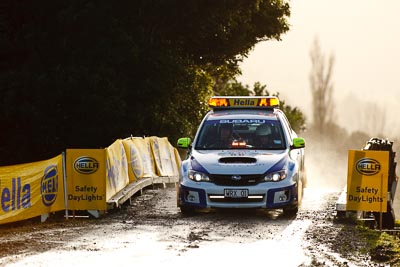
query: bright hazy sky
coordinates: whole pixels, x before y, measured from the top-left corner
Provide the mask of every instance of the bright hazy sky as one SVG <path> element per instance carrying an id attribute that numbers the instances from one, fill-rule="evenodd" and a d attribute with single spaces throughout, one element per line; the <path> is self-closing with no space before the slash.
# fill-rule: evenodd
<path id="1" fill-rule="evenodd" d="M 311 68 L 310 53 L 314 40 L 318 38 L 321 51 L 326 57 L 332 54 L 335 58 L 335 63 L 333 69 L 333 80 L 335 100 L 335 113 L 339 124 L 350 131 L 359 129 L 368 130 L 369 134 L 374 135 L 383 131 L 388 139 L 400 138 L 400 0 L 293 0 L 289 2 L 291 7 L 290 30 L 282 36 L 282 41 L 268 41 L 257 44 L 246 60 L 241 64 L 242 74 L 238 79 L 242 83 L 247 84 L 251 87 L 257 81 L 265 84 L 271 93 L 279 92 L 281 97 L 285 99 L 290 105 L 299 107 L 306 114 L 308 122 L 312 121 L 311 105 L 312 101 L 310 91 L 309 76 Z"/>

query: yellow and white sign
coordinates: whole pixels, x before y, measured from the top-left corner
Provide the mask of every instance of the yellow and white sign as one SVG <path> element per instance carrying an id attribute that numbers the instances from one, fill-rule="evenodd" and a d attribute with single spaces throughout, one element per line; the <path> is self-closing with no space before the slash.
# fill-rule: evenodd
<path id="1" fill-rule="evenodd" d="M 64 187 L 62 161 L 62 155 L 58 156 L 48 160 L 32 163 L 0 167 L 0 196 L 1 200 L 0 211 L 0 224 L 18 221 L 35 217 L 40 215 L 65 209 L 64 196 Z"/>
<path id="2" fill-rule="evenodd" d="M 348 168 L 347 191 L 347 200 L 346 209 L 351 210 L 385 212 L 387 211 L 388 174 L 389 166 L 389 151 L 350 150 L 348 154 Z"/>
<path id="3" fill-rule="evenodd" d="M 67 149 L 66 154 L 67 189 L 68 209 L 71 210 L 106 210 L 106 149 Z"/>

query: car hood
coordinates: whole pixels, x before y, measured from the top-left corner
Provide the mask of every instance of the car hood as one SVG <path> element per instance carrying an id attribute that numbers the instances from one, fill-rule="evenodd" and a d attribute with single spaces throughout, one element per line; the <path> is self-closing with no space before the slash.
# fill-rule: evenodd
<path id="1" fill-rule="evenodd" d="M 269 172 L 281 170 L 286 164 L 288 160 L 288 154 L 286 150 L 271 150 L 267 151 L 263 150 L 222 150 L 216 151 L 202 150 L 200 151 L 193 151 L 190 161 L 192 168 L 198 171 L 201 171 L 210 174 L 263 174 Z"/>

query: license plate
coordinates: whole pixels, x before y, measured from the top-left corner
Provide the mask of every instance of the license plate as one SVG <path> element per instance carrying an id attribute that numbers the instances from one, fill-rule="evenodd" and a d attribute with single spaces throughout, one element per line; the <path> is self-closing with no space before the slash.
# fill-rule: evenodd
<path id="1" fill-rule="evenodd" d="M 247 198 L 248 196 L 248 189 L 225 189 L 224 192 L 224 196 L 228 198 Z"/>

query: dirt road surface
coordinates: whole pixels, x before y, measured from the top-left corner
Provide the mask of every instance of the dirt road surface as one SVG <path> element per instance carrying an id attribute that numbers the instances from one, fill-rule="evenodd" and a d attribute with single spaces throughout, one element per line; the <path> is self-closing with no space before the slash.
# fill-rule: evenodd
<path id="1" fill-rule="evenodd" d="M 176 193 L 173 185 L 166 188 L 148 188 L 140 195 L 134 197 L 132 202 L 121 209 L 111 211 L 100 219 L 88 218 L 65 219 L 60 216 L 54 216 L 44 223 L 33 221 L 0 226 L 0 266 L 7 266 L 143 266 L 215 266 L 219 265 L 230 266 L 244 266 L 250 264 L 260 264 L 267 266 L 382 266 L 371 261 L 369 256 L 358 252 L 366 243 L 354 232 L 354 226 L 336 222 L 334 218 L 334 204 L 340 192 L 318 188 L 308 188 L 300 210 L 297 216 L 287 217 L 279 210 L 274 211 L 254 210 L 209 210 L 200 212 L 193 216 L 184 217 L 176 206 Z"/>

